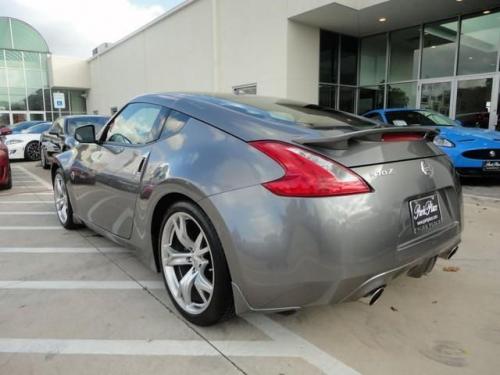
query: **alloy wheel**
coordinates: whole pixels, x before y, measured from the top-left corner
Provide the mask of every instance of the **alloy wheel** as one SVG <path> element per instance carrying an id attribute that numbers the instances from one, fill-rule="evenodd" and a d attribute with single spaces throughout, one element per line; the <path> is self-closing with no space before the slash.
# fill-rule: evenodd
<path id="1" fill-rule="evenodd" d="M 206 235 L 198 222 L 191 216 L 184 212 L 175 212 L 168 219 L 164 226 L 161 242 L 161 260 L 167 286 L 176 302 L 184 311 L 196 315 L 206 310 L 210 303 L 214 289 L 214 275 L 212 253 Z"/>
<path id="2" fill-rule="evenodd" d="M 55 203 L 57 214 L 59 218 L 62 223 L 66 223 L 68 216 L 68 200 L 66 188 L 64 180 L 61 174 L 57 173 L 55 177 L 54 184 L 54 195 Z"/>
<path id="3" fill-rule="evenodd" d="M 40 147 L 39 143 L 35 142 L 32 142 L 28 144 L 25 151 L 27 158 L 32 161 L 37 160 L 39 160 L 40 156 Z"/>

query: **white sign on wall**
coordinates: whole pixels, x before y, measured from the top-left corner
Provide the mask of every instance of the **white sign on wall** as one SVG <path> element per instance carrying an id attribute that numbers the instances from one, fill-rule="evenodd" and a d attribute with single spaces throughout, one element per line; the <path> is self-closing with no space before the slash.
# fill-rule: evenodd
<path id="1" fill-rule="evenodd" d="M 58 92 L 54 92 L 53 95 L 53 105 L 55 109 L 63 109 L 66 107 L 65 102 L 65 98 L 64 93 Z"/>

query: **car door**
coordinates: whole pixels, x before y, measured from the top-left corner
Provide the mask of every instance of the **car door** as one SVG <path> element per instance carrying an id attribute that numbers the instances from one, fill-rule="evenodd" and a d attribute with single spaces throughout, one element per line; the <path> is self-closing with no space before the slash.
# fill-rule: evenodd
<path id="1" fill-rule="evenodd" d="M 140 189 L 142 174 L 146 166 L 152 142 L 158 139 L 166 117 L 169 113 L 167 109 L 154 104 L 144 103 L 130 103 L 109 123 L 103 132 L 99 143 L 91 145 L 81 145 L 77 148 L 79 153 L 78 162 L 70 172 L 70 178 L 75 196 L 77 212 L 84 220 L 92 223 L 120 237 L 129 238 L 132 231 L 136 199 Z"/>

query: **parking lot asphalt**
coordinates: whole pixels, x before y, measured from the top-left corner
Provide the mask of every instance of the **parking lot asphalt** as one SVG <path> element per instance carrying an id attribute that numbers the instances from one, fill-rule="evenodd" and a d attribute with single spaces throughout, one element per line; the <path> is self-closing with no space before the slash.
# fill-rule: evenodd
<path id="1" fill-rule="evenodd" d="M 49 173 L 34 163 L 13 163 L 14 185 L 12 190 L 0 192 L 0 374 L 179 374 L 183 373 L 230 374 L 497 374 L 500 367 L 500 234 L 498 228 L 500 216 L 500 183 L 481 184 L 477 181 L 465 187 L 465 227 L 463 242 L 457 255 L 450 261 L 439 260 L 433 272 L 420 280 L 402 276 L 391 284 L 377 304 L 369 306 L 361 301 L 331 306 L 308 308 L 291 315 L 273 315 L 251 314 L 208 328 L 194 327 L 178 316 L 167 296 L 160 276 L 143 265 L 128 251 L 86 229 L 66 231 L 58 223 L 53 207 Z"/>

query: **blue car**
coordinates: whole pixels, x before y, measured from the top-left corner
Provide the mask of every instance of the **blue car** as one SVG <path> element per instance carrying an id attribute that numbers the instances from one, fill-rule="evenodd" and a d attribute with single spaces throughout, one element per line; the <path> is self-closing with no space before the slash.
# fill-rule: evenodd
<path id="1" fill-rule="evenodd" d="M 451 159 L 458 173 L 463 176 L 469 176 L 500 175 L 500 132 L 480 129 L 462 127 L 459 123 L 435 111 L 422 109 L 395 108 L 374 110 L 367 112 L 363 116 L 394 126 L 403 126 L 418 125 L 434 127 L 440 131 L 439 135 L 435 137 L 434 143 L 442 149 Z"/>

